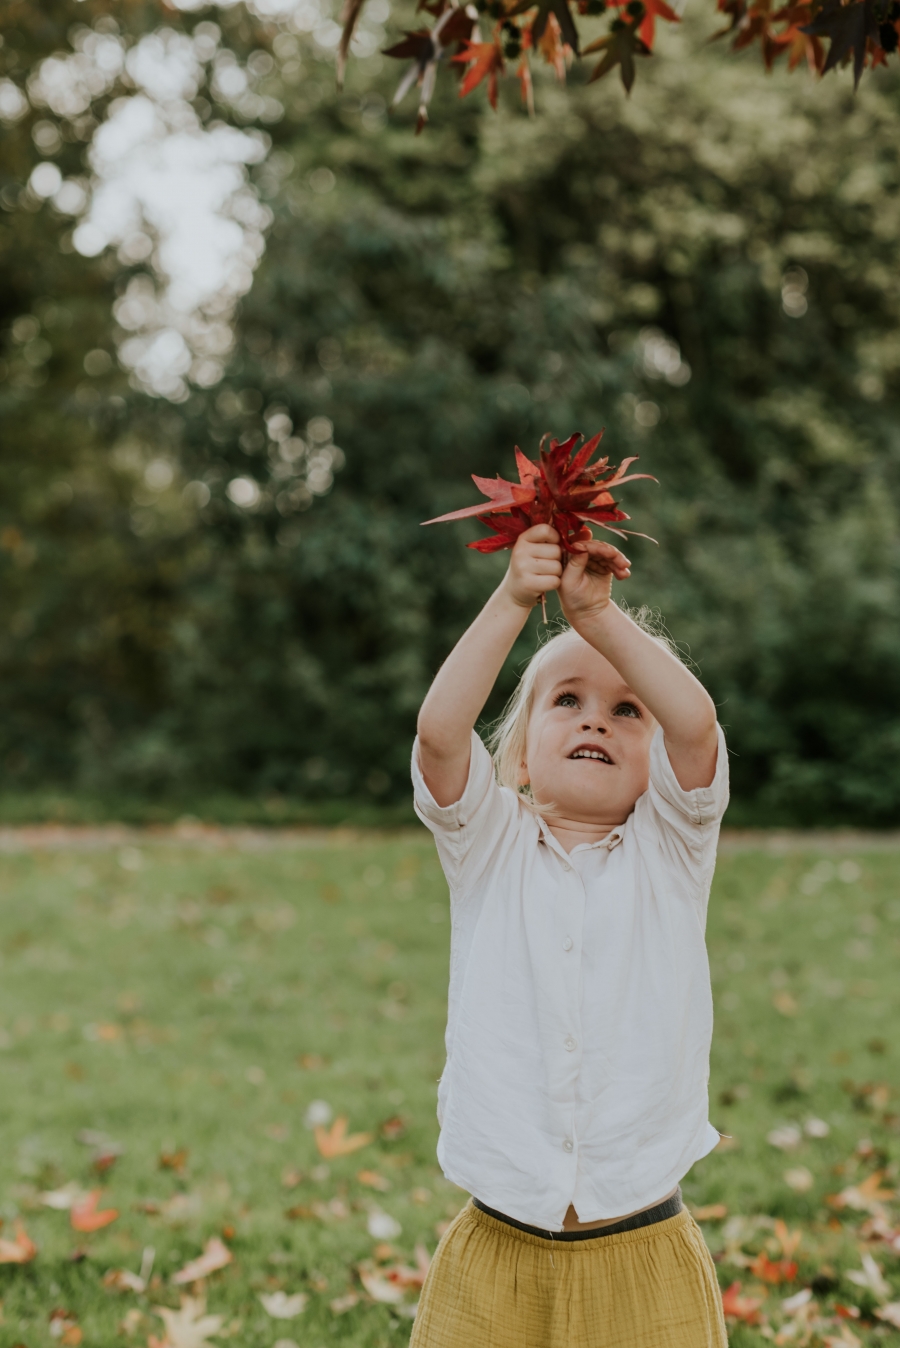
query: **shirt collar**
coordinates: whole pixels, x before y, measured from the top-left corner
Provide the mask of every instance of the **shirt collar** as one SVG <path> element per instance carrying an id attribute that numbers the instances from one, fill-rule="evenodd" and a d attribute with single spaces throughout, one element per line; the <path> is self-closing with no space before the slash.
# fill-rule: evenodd
<path id="1" fill-rule="evenodd" d="M 568 854 L 552 833 L 542 816 L 536 815 L 541 834 L 541 840 L 545 843 L 563 859 L 568 861 L 568 857 L 576 852 L 602 848 L 610 852 L 623 841 L 623 826 L 618 826 L 612 830 L 605 837 L 590 844 L 579 844 L 572 850 L 572 854 Z"/>

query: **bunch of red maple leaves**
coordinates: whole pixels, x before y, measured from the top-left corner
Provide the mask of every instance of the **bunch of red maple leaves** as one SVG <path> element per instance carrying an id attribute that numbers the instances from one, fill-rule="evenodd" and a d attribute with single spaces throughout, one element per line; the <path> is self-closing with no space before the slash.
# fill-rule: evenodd
<path id="1" fill-rule="evenodd" d="M 522 100 L 529 112 L 534 111 L 531 59 L 540 55 L 562 82 L 576 57 L 599 54 L 590 83 L 618 67 L 626 92 L 634 82 L 636 57 L 652 54 L 657 19 L 677 24 L 680 15 L 664 0 L 575 0 L 574 9 L 569 0 L 475 0 L 474 5 L 452 0 L 419 0 L 418 9 L 432 15 L 433 25 L 405 33 L 402 40 L 386 50 L 384 54 L 411 62 L 392 100 L 395 107 L 415 85 L 420 91 L 416 133 L 424 128 L 440 65 L 455 67 L 461 76 L 461 98 L 485 82 L 490 106 L 497 107 L 499 78 L 512 66 L 520 85 Z M 731 35 L 735 51 L 759 42 L 767 70 L 785 53 L 791 70 L 804 61 L 817 74 L 852 63 L 856 86 L 865 67 L 883 65 L 900 44 L 900 0 L 804 0 L 779 6 L 770 0 L 717 0 L 717 9 L 729 17 L 729 26 L 713 36 Z M 338 76 L 342 80 L 350 43 L 365 0 L 345 0 L 342 35 L 338 53 Z M 607 30 L 583 45 L 575 14 L 581 19 L 610 19 Z M 827 55 L 821 39 L 831 40 Z M 482 25 L 491 27 L 486 37 Z"/>
<path id="2" fill-rule="evenodd" d="M 576 433 L 562 442 L 544 435 L 537 462 L 529 459 L 517 446 L 515 450 L 519 482 L 473 476 L 474 483 L 489 500 L 424 522 L 428 524 L 475 518 L 493 530 L 493 536 L 477 540 L 466 545 L 484 554 L 513 547 L 519 535 L 536 524 L 550 524 L 559 532 L 561 548 L 570 553 L 574 543 L 582 538 L 585 524 L 595 524 L 622 537 L 628 532 L 617 526 L 629 518 L 613 498 L 610 489 L 638 479 L 652 479 L 649 474 L 626 473 L 635 458 L 625 459 L 619 467 L 611 466 L 607 456 L 589 463 L 603 436 L 603 430 L 579 447 L 582 436 Z"/>
<path id="3" fill-rule="evenodd" d="M 628 458 L 617 467 L 609 465 L 608 456 L 589 462 L 603 437 L 603 430 L 579 447 L 582 436 L 579 432 L 562 442 L 545 434 L 541 442 L 538 461 L 532 461 L 516 446 L 515 451 L 519 482 L 473 476 L 473 480 L 488 501 L 423 522 L 427 524 L 473 518 L 491 528 L 493 536 L 469 542 L 468 547 L 486 554 L 512 548 L 521 534 L 537 524 L 548 524 L 557 530 L 564 553 L 574 552 L 573 545 L 590 533 L 584 526 L 594 524 L 621 537 L 634 532 L 618 526 L 630 517 L 621 510 L 610 489 L 649 475 L 626 473 L 635 458 Z M 547 623 L 546 597 L 541 595 L 542 618 Z"/>

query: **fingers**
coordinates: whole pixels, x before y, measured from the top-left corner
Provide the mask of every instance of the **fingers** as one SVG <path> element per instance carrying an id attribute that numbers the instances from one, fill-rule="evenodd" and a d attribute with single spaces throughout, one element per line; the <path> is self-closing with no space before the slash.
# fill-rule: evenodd
<path id="1" fill-rule="evenodd" d="M 530 543 L 560 544 L 560 537 L 556 529 L 548 524 L 537 524 L 520 534 L 520 541 L 526 541 Z"/>
<path id="2" fill-rule="evenodd" d="M 559 545 L 534 543 L 528 545 L 528 554 L 531 558 L 536 559 L 559 561 L 561 558 L 561 549 Z"/>
<path id="3" fill-rule="evenodd" d="M 631 573 L 631 565 L 629 559 L 613 544 L 591 539 L 577 542 L 573 545 L 577 553 L 584 557 L 586 568 L 595 574 L 611 574 L 620 579 L 628 578 Z"/>
<path id="4" fill-rule="evenodd" d="M 535 564 L 522 568 L 521 575 L 525 579 L 533 577 L 542 583 L 545 579 L 561 578 L 563 571 L 562 563 L 558 562 L 538 560 Z"/>

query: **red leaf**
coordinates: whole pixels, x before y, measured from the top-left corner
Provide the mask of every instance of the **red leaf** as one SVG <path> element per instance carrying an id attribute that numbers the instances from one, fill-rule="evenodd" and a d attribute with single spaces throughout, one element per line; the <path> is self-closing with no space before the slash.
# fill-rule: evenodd
<path id="1" fill-rule="evenodd" d="M 521 533 L 538 523 L 548 523 L 558 530 L 563 549 L 571 553 L 575 541 L 582 535 L 584 522 L 592 523 L 619 535 L 625 532 L 612 526 L 630 517 L 618 507 L 608 488 L 642 478 L 652 478 L 647 474 L 628 474 L 627 470 L 635 458 L 626 459 L 618 468 L 611 466 L 605 456 L 590 466 L 589 460 L 602 439 L 603 431 L 578 448 L 580 433 L 561 443 L 547 436 L 541 442 L 539 462 L 530 461 L 516 446 L 516 460 L 520 483 L 509 482 L 501 478 L 487 479 L 473 475 L 473 481 L 489 501 L 443 515 L 423 523 L 429 524 L 475 517 L 492 530 L 494 536 L 472 542 L 468 546 L 480 552 L 491 553 L 512 547 Z M 549 448 L 543 447 L 549 438 Z"/>
<path id="2" fill-rule="evenodd" d="M 373 1138 L 373 1134 L 364 1132 L 347 1135 L 348 1119 L 344 1116 L 339 1116 L 328 1130 L 322 1125 L 316 1126 L 314 1132 L 315 1142 L 320 1155 L 327 1159 L 331 1159 L 350 1154 L 371 1142 Z"/>
<path id="3" fill-rule="evenodd" d="M 748 1267 L 753 1274 L 762 1281 L 775 1285 L 796 1280 L 798 1266 L 796 1262 L 788 1259 L 783 1259 L 776 1261 L 771 1260 L 765 1252 L 760 1252 Z"/>
<path id="4" fill-rule="evenodd" d="M 117 1209 L 96 1210 L 102 1192 L 99 1188 L 91 1191 L 83 1201 L 73 1206 L 70 1212 L 70 1222 L 73 1229 L 82 1232 L 91 1232 L 101 1229 L 116 1220 L 119 1214 Z"/>
<path id="5" fill-rule="evenodd" d="M 497 109 L 497 74 L 504 72 L 504 61 L 502 48 L 497 41 L 482 43 L 467 41 L 465 49 L 451 58 L 451 62 L 469 65 L 460 88 L 460 97 L 464 97 L 471 92 L 484 80 L 488 80 L 488 98 L 492 108 Z"/>
<path id="6" fill-rule="evenodd" d="M 655 19 L 659 18 L 672 23 L 680 22 L 679 15 L 663 0 L 644 0 L 646 13 L 644 18 L 639 27 L 639 35 L 649 50 L 652 50 L 655 37 Z"/>
<path id="7" fill-rule="evenodd" d="M 17 1223 L 15 1240 L 0 1239 L 0 1264 L 24 1264 L 34 1259 L 37 1253 L 37 1246 L 30 1238 L 21 1223 Z"/>
<path id="8" fill-rule="evenodd" d="M 759 1309 L 762 1303 L 759 1299 L 740 1295 L 741 1289 L 741 1282 L 735 1281 L 722 1294 L 723 1311 L 726 1318 L 743 1321 L 748 1324 L 758 1324 L 761 1318 Z"/>

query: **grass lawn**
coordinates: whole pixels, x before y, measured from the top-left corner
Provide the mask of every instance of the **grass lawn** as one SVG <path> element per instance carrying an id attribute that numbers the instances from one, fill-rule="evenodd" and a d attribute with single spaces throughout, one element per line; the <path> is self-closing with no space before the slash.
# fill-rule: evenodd
<path id="1" fill-rule="evenodd" d="M 436 1167 L 435 1083 L 441 1069 L 449 930 L 445 887 L 427 835 L 410 833 L 237 850 L 155 840 L 136 846 L 0 856 L 0 1240 L 14 1241 L 20 1222 L 39 1250 L 31 1262 L 0 1266 L 0 1348 L 145 1344 L 165 1328 L 153 1307 L 178 1307 L 181 1292 L 171 1278 L 217 1235 L 232 1251 L 232 1262 L 193 1288 L 220 1319 L 214 1340 L 249 1348 L 402 1345 L 410 1334 L 408 1308 L 372 1300 L 359 1275 L 380 1295 L 394 1286 L 376 1271 L 413 1263 L 416 1243 L 433 1252 L 440 1228 L 466 1201 Z M 900 1344 L 900 1330 L 875 1317 L 876 1308 L 900 1300 L 900 1211 L 890 1193 L 900 1181 L 900 853 L 770 855 L 748 850 L 721 857 L 710 912 L 709 937 L 717 1011 L 711 1099 L 711 1120 L 734 1140 L 698 1165 L 683 1184 L 694 1208 L 727 1207 L 703 1222 L 725 1288 L 739 1280 L 747 1322 L 733 1322 L 732 1345 Z M 347 1116 L 350 1130 L 373 1138 L 351 1154 L 324 1159 L 306 1119 Z M 73 1230 L 65 1204 L 94 1187 L 119 1218 L 91 1234 Z M 277 1293 L 306 1295 L 305 1308 L 293 1319 L 273 1318 L 260 1299 Z M 109 1269 L 147 1274 L 146 1292 L 103 1285 Z M 194 1348 L 202 1341 L 176 1325 L 169 1333 L 173 1348 Z M 813 1297 L 790 1313 L 781 1304 L 805 1288 Z M 847 1277 L 868 1270 L 868 1287 Z"/>

